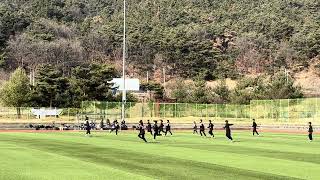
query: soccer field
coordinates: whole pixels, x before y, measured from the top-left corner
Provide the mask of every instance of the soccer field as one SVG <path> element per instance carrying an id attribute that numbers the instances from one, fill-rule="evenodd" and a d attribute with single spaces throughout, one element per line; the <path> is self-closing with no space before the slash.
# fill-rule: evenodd
<path id="1" fill-rule="evenodd" d="M 223 132 L 219 131 L 214 139 L 206 138 L 184 132 L 175 133 L 173 137 L 158 137 L 157 142 L 153 142 L 149 133 L 146 138 L 152 143 L 145 143 L 138 139 L 136 132 L 121 132 L 118 136 L 104 132 L 94 132 L 92 137 L 85 137 L 83 132 L 47 133 L 0 133 L 0 180 L 28 180 L 47 179 L 63 180 L 119 179 L 238 179 L 320 179 L 320 142 L 307 142 L 307 135 L 266 133 L 259 137 L 252 137 L 251 132 L 233 132 L 235 143 L 227 141 Z"/>

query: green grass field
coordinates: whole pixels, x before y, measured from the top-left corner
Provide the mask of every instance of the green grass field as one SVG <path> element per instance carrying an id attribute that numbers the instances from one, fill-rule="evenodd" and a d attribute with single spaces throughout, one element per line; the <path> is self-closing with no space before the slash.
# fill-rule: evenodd
<path id="1" fill-rule="evenodd" d="M 222 132 L 216 132 L 216 139 L 204 138 L 185 132 L 176 133 L 171 137 L 159 137 L 157 142 L 152 142 L 150 134 L 146 137 L 153 143 L 145 143 L 137 138 L 137 133 L 123 132 L 118 136 L 106 132 L 100 133 L 93 133 L 93 137 L 85 137 L 83 132 L 67 132 L 63 133 L 0 133 L 0 180 L 36 180 L 40 179 L 51 180 L 63 180 L 120 179 L 235 179 L 243 179 L 247 180 L 254 179 L 320 179 L 320 141 L 308 142 L 306 135 L 284 134 L 266 133 L 259 137 L 252 137 L 250 132 L 234 132 L 233 135 L 236 141 L 234 143 L 227 141 Z"/>

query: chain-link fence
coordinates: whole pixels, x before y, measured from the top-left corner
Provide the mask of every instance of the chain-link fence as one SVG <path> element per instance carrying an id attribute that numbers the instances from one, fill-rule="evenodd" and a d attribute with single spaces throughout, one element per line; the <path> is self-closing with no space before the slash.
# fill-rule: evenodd
<path id="1" fill-rule="evenodd" d="M 298 123 L 296 124 L 306 123 L 310 121 L 320 123 L 320 109 L 319 102 L 320 102 L 318 98 L 305 98 L 303 99 L 290 99 L 268 100 L 257 100 L 251 101 L 250 106 L 250 110 L 251 118 L 262 119 L 267 122 L 269 121 L 283 123 Z"/>
<path id="2" fill-rule="evenodd" d="M 253 117 L 259 122 L 265 124 L 283 124 L 287 123 L 296 124 L 304 124 L 311 121 L 320 125 L 320 107 L 318 98 L 306 98 L 304 99 L 292 99 L 270 100 L 255 100 L 251 101 L 250 105 L 218 104 L 203 104 L 181 103 L 155 103 L 151 102 L 143 103 L 131 103 L 129 102 L 125 104 L 125 114 L 127 122 L 136 122 L 141 119 L 143 120 L 150 119 L 174 119 L 174 122 L 179 123 L 190 123 L 196 120 L 202 119 L 206 120 L 210 119 L 223 122 L 226 119 L 239 122 L 250 122 Z M 89 101 L 82 103 L 81 108 L 66 108 L 62 109 L 62 113 L 57 117 L 46 117 L 44 121 L 61 121 L 78 122 L 84 120 L 85 116 L 87 116 L 92 120 L 111 119 L 109 120 L 121 119 L 121 102 L 105 102 Z M 23 121 L 36 121 L 40 119 L 31 112 L 31 108 L 16 108 L 0 107 L 0 122 L 16 120 Z"/>
<path id="3" fill-rule="evenodd" d="M 140 119 L 154 119 L 159 118 L 174 119 L 180 122 L 191 122 L 195 120 L 204 119 L 236 119 L 239 121 L 244 121 L 250 118 L 250 105 L 240 105 L 218 104 L 200 104 L 178 103 L 132 103 L 128 102 L 125 106 L 126 111 L 125 116 L 128 121 L 136 121 Z M 107 118 L 110 119 L 121 119 L 121 110 L 122 102 L 93 102 L 82 102 L 82 119 L 84 115 L 92 118 L 91 119 Z"/>
<path id="4" fill-rule="evenodd" d="M 153 119 L 160 118 L 175 119 L 176 122 L 191 122 L 200 119 L 213 119 L 219 121 L 227 119 L 239 122 L 249 122 L 254 118 L 262 123 L 279 124 L 287 123 L 296 124 L 303 124 L 311 121 L 315 123 L 320 123 L 320 107 L 318 98 L 306 98 L 302 99 L 289 99 L 267 100 L 252 100 L 249 105 L 219 104 L 202 104 L 180 103 L 126 103 L 126 120 L 136 121 L 140 119 Z M 82 107 L 82 114 L 90 116 L 95 119 L 103 117 L 103 118 L 116 119 L 121 119 L 121 102 L 117 103 L 111 102 L 83 102 Z"/>

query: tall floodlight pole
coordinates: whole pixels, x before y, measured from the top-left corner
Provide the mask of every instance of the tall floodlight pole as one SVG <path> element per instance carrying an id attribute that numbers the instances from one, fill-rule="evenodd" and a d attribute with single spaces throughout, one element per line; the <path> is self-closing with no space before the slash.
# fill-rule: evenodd
<path id="1" fill-rule="evenodd" d="M 126 50 L 126 0 L 123 0 L 123 58 L 122 69 L 123 83 L 122 100 L 122 110 L 121 117 L 123 121 L 125 118 L 125 109 L 126 97 L 126 93 L 125 76 L 125 66 Z"/>

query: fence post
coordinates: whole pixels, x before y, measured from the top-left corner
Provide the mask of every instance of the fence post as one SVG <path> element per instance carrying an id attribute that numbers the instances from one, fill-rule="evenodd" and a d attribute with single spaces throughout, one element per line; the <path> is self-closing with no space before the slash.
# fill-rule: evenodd
<path id="1" fill-rule="evenodd" d="M 223 110 L 224 112 L 223 113 L 224 117 L 222 118 L 227 119 L 227 115 L 226 111 L 227 107 L 227 104 L 223 104 L 224 106 Z"/>
<path id="2" fill-rule="evenodd" d="M 156 112 L 155 111 L 155 103 L 153 102 L 152 106 L 153 110 L 152 117 L 155 117 Z"/>
<path id="3" fill-rule="evenodd" d="M 287 121 L 288 123 L 290 120 L 290 113 L 289 110 L 290 111 L 289 107 L 290 109 L 290 103 L 289 105 L 290 100 L 288 98 L 287 101 L 287 108 L 288 112 Z"/>
<path id="4" fill-rule="evenodd" d="M 94 103 L 94 113 L 93 117 L 95 118 L 96 110 L 96 101 L 92 102 Z"/>
<path id="5" fill-rule="evenodd" d="M 180 119 L 181 115 L 181 104 L 179 103 L 177 103 L 177 109 L 176 107 L 178 115 L 177 115 Z"/>
<path id="6" fill-rule="evenodd" d="M 290 120 L 290 99 L 286 99 L 288 100 L 288 113 L 287 122 L 291 121 Z"/>
<path id="7" fill-rule="evenodd" d="M 177 116 L 177 103 L 174 103 L 175 110 L 174 111 L 174 118 L 178 117 Z"/>
<path id="8" fill-rule="evenodd" d="M 318 98 L 316 98 L 316 113 L 315 117 L 317 120 L 318 116 Z"/>
<path id="9" fill-rule="evenodd" d="M 144 113 L 144 100 L 142 103 L 141 113 L 141 117 L 143 121 Z"/>
<path id="10" fill-rule="evenodd" d="M 279 108 L 280 106 L 279 111 L 279 116 L 281 117 L 279 117 L 282 122 L 282 114 L 281 116 L 282 112 L 282 111 L 281 107 L 282 109 L 281 104 L 281 98 L 279 101 Z"/>
<path id="11" fill-rule="evenodd" d="M 238 118 L 238 110 L 239 106 L 237 105 L 235 105 L 236 109 L 235 108 L 236 112 L 235 110 L 236 116 L 236 122 Z"/>
<path id="12" fill-rule="evenodd" d="M 250 100 L 249 109 L 249 118 L 252 119 L 252 112 L 251 107 L 252 109 L 251 103 L 252 105 L 252 100 Z"/>
<path id="13" fill-rule="evenodd" d="M 27 120 L 29 120 L 30 112 L 30 110 L 28 110 L 27 113 Z"/>
<path id="14" fill-rule="evenodd" d="M 225 106 L 224 111 L 225 119 L 231 118 L 227 116 L 229 116 L 228 112 L 229 108 L 228 110 L 228 104 L 224 104 Z"/>
<path id="15" fill-rule="evenodd" d="M 80 117 L 81 118 L 82 118 L 83 112 L 84 111 L 83 108 L 83 100 L 81 103 L 81 107 L 80 112 L 81 110 L 80 114 L 81 112 Z"/>
<path id="16" fill-rule="evenodd" d="M 217 104 L 215 104 L 215 117 L 217 120 L 218 115 Z"/>
<path id="17" fill-rule="evenodd" d="M 109 102 L 107 100 L 106 110 L 105 114 L 107 119 L 110 118 L 108 116 L 108 112 Z"/>
<path id="18" fill-rule="evenodd" d="M 166 118 L 166 103 L 164 103 L 164 118 Z"/>
<path id="19" fill-rule="evenodd" d="M 196 109 L 195 115 L 197 118 L 198 114 L 198 107 L 197 106 L 198 106 L 196 102 Z"/>
<path id="20" fill-rule="evenodd" d="M 186 110 L 188 109 L 188 103 L 183 104 L 185 105 L 185 109 L 184 111 L 186 114 Z M 188 110 L 188 112 L 189 112 L 189 111 Z"/>
<path id="21" fill-rule="evenodd" d="M 263 100 L 264 104 L 263 114 L 264 120 L 265 122 L 266 118 L 265 114 L 266 112 L 266 102 L 267 101 Z"/>
<path id="22" fill-rule="evenodd" d="M 272 101 L 273 100 L 270 100 L 271 108 L 271 118 L 273 122 L 274 120 L 274 115 L 273 117 L 274 111 L 274 105 Z"/>
<path id="23" fill-rule="evenodd" d="M 206 104 L 206 118 L 208 121 L 208 104 Z"/>
<path id="24" fill-rule="evenodd" d="M 129 118 L 132 118 L 132 102 L 129 102 Z"/>

